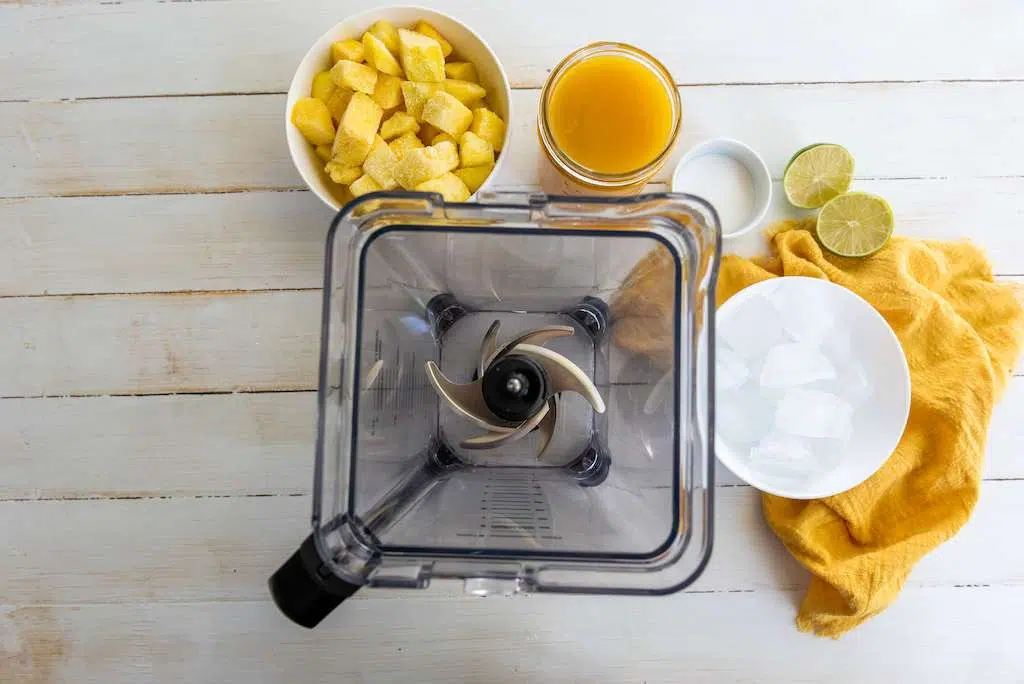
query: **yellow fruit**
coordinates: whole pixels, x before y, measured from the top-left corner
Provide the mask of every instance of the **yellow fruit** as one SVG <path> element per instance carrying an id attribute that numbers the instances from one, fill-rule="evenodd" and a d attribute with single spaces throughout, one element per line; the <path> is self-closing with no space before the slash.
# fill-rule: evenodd
<path id="1" fill-rule="evenodd" d="M 437 135 L 431 139 L 430 144 L 433 145 L 437 145 L 438 143 L 447 141 L 449 142 L 456 143 L 456 140 L 452 136 L 447 133 L 442 132 Z"/>
<path id="2" fill-rule="evenodd" d="M 452 173 L 446 173 L 438 178 L 427 181 L 418 185 L 415 189 L 422 192 L 436 192 L 441 194 L 446 202 L 465 202 L 470 196 L 470 192 L 462 180 L 457 176 Z"/>
<path id="3" fill-rule="evenodd" d="M 324 102 L 318 99 L 308 97 L 299 99 L 293 107 L 291 120 L 305 138 L 314 145 L 321 145 L 330 143 L 334 138 L 335 134 L 334 127 L 330 112 Z"/>
<path id="4" fill-rule="evenodd" d="M 329 144 L 325 144 L 323 145 L 316 146 L 315 151 L 317 157 L 326 162 L 330 161 L 332 158 L 332 146 Z"/>
<path id="5" fill-rule="evenodd" d="M 383 138 L 377 135 L 367 157 L 363 164 L 363 171 L 377 182 L 383 190 L 394 189 L 398 184 L 394 177 L 394 173 L 398 160 Z"/>
<path id="6" fill-rule="evenodd" d="M 491 173 L 494 167 L 493 163 L 485 166 L 468 167 L 456 169 L 453 173 L 461 179 L 467 187 L 471 193 L 475 193 L 482 185 Z"/>
<path id="7" fill-rule="evenodd" d="M 466 106 L 471 108 L 486 96 L 486 90 L 481 86 L 473 82 L 451 79 L 447 79 L 443 84 L 445 90 L 454 96 Z"/>
<path id="8" fill-rule="evenodd" d="M 340 121 L 332 150 L 334 159 L 345 166 L 361 165 L 371 148 L 383 114 L 382 109 L 368 95 L 358 91 L 352 97 Z"/>
<path id="9" fill-rule="evenodd" d="M 377 71 L 369 66 L 349 60 L 340 60 L 331 69 L 332 79 L 337 86 L 344 87 L 370 95 L 374 92 L 378 75 Z"/>
<path id="10" fill-rule="evenodd" d="M 362 62 L 364 58 L 364 49 L 362 44 L 359 40 L 353 39 L 346 39 L 332 44 L 331 48 L 332 62 L 336 62 L 343 59 L 358 62 Z"/>
<path id="11" fill-rule="evenodd" d="M 355 198 L 368 193 L 382 190 L 382 187 L 370 176 L 364 174 L 358 178 L 349 185 L 348 189 Z"/>
<path id="12" fill-rule="evenodd" d="M 331 75 L 329 71 L 318 72 L 314 77 L 311 88 L 311 96 L 322 101 L 327 105 L 330 95 L 335 91 L 335 86 Z"/>
<path id="13" fill-rule="evenodd" d="M 401 88 L 406 110 L 411 115 L 417 119 L 422 119 L 422 113 L 423 107 L 427 99 L 433 94 L 442 89 L 442 85 L 437 83 L 421 83 L 410 81 L 402 81 Z"/>
<path id="14" fill-rule="evenodd" d="M 422 119 L 458 139 L 472 124 L 474 117 L 473 112 L 452 95 L 444 91 L 439 91 L 430 96 L 423 107 Z"/>
<path id="15" fill-rule="evenodd" d="M 419 134 L 420 138 L 425 145 L 432 145 L 435 138 L 442 133 L 439 129 L 428 123 L 421 121 L 421 124 Z"/>
<path id="16" fill-rule="evenodd" d="M 410 131 L 396 138 L 389 143 L 389 147 L 395 155 L 396 159 L 400 160 L 408 150 L 414 149 L 423 148 L 424 144 L 414 132 Z"/>
<path id="17" fill-rule="evenodd" d="M 464 167 L 470 167 L 488 165 L 494 163 L 494 150 L 492 145 L 486 140 L 470 131 L 467 131 L 461 136 L 459 150 L 460 156 L 460 165 Z"/>
<path id="18" fill-rule="evenodd" d="M 401 76 L 402 70 L 397 60 L 382 41 L 370 32 L 366 32 L 363 36 L 362 41 L 365 57 L 367 64 L 381 72 L 387 74 L 394 76 Z"/>
<path id="19" fill-rule="evenodd" d="M 336 87 L 327 100 L 326 104 L 335 122 L 339 121 L 344 113 L 353 94 L 350 89 L 340 87 Z"/>
<path id="20" fill-rule="evenodd" d="M 408 80 L 418 82 L 441 82 L 445 79 L 444 68 L 444 54 L 438 41 L 422 34 L 404 29 L 399 29 L 399 52 L 403 69 Z"/>
<path id="21" fill-rule="evenodd" d="M 445 73 L 448 79 L 458 80 L 477 83 L 479 82 L 475 66 L 469 62 L 447 62 L 445 65 Z"/>
<path id="22" fill-rule="evenodd" d="M 408 190 L 413 190 L 420 184 L 438 177 L 455 168 L 451 163 L 450 153 L 440 146 L 425 147 L 407 150 L 396 166 L 395 175 L 396 179 L 402 187 Z"/>
<path id="23" fill-rule="evenodd" d="M 397 29 L 389 22 L 385 20 L 380 20 L 370 27 L 369 32 L 381 40 L 387 48 L 393 54 L 398 54 L 399 50 L 399 37 Z"/>
<path id="24" fill-rule="evenodd" d="M 385 110 L 399 107 L 403 101 L 401 90 L 401 85 L 402 81 L 397 76 L 381 73 L 378 77 L 376 86 L 373 95 L 374 101 Z"/>
<path id="25" fill-rule="evenodd" d="M 446 171 L 455 169 L 459 164 L 459 160 L 458 149 L 455 143 L 450 141 L 441 141 L 431 146 L 433 149 L 437 150 L 438 158 L 444 161 L 446 166 Z"/>
<path id="26" fill-rule="evenodd" d="M 410 132 L 414 134 L 419 131 L 420 127 L 415 118 L 406 112 L 397 112 L 381 124 L 380 133 L 381 137 L 385 140 L 390 140 Z"/>
<path id="27" fill-rule="evenodd" d="M 329 161 L 325 167 L 325 171 L 333 182 L 342 185 L 348 185 L 361 176 L 363 172 L 359 166 L 344 166 L 335 161 Z"/>
<path id="28" fill-rule="evenodd" d="M 432 25 L 425 21 L 420 20 L 413 29 L 417 32 L 434 39 L 438 42 L 441 47 L 442 51 L 444 57 L 448 57 L 453 51 L 453 47 Z"/>
<path id="29" fill-rule="evenodd" d="M 494 112 L 486 108 L 478 108 L 473 110 L 473 119 L 470 130 L 477 135 L 491 143 L 495 151 L 501 151 L 504 140 L 506 127 L 505 122 Z"/>

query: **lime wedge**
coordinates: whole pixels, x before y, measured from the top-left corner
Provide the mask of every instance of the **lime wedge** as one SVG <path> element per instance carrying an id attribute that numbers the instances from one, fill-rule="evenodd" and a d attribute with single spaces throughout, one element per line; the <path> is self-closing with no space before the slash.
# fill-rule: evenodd
<path id="1" fill-rule="evenodd" d="M 854 162 L 852 155 L 840 145 L 820 143 L 810 146 L 801 150 L 791 159 L 784 172 L 783 185 L 786 196 L 793 205 L 802 208 L 815 208 L 820 207 L 833 198 L 845 192 L 849 188 L 853 178 Z"/>
<path id="2" fill-rule="evenodd" d="M 819 241 L 828 250 L 842 257 L 863 257 L 875 253 L 884 246 L 892 234 L 894 225 L 894 215 L 888 202 L 880 197 L 864 192 L 850 192 L 831 199 L 820 211 L 817 220 L 816 230 Z"/>

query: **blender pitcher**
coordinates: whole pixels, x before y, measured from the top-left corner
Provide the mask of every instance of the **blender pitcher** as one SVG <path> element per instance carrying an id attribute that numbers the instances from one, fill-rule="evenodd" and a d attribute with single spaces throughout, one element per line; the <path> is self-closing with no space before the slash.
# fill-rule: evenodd
<path id="1" fill-rule="evenodd" d="M 327 241 L 311 535 L 269 581 L 274 601 L 291 620 L 311 628 L 360 587 L 424 588 L 434 578 L 460 579 L 472 594 L 539 592 L 657 595 L 678 591 L 696 579 L 709 559 L 712 544 L 714 288 L 720 249 L 718 218 L 700 198 L 670 193 L 627 198 L 570 198 L 523 194 L 485 195 L 478 204 L 446 204 L 438 195 L 392 193 L 363 196 L 343 209 L 333 222 Z M 663 278 L 668 262 L 676 277 Z"/>

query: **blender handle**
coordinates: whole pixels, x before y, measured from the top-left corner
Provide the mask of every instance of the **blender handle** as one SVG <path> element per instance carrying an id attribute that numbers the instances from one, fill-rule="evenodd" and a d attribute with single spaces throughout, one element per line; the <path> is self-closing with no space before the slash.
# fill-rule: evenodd
<path id="1" fill-rule="evenodd" d="M 348 582 L 339 577 L 321 560 L 312 533 L 291 556 L 269 579 L 270 592 L 276 605 L 287 617 L 300 626 L 312 629 L 346 599 L 358 590 L 362 585 Z"/>

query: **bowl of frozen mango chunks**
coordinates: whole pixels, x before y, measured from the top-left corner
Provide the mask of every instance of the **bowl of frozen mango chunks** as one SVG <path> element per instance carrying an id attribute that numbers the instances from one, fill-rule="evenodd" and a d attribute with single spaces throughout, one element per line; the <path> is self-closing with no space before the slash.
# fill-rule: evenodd
<path id="1" fill-rule="evenodd" d="M 303 57 L 289 88 L 286 113 L 286 136 L 292 160 L 308 187 L 335 211 L 353 198 L 374 191 L 402 190 L 440 193 L 446 201 L 463 202 L 491 183 L 507 151 L 511 88 L 503 68 L 489 45 L 466 25 L 443 13 L 419 7 L 395 6 L 371 10 L 346 19 L 324 34 Z"/>

